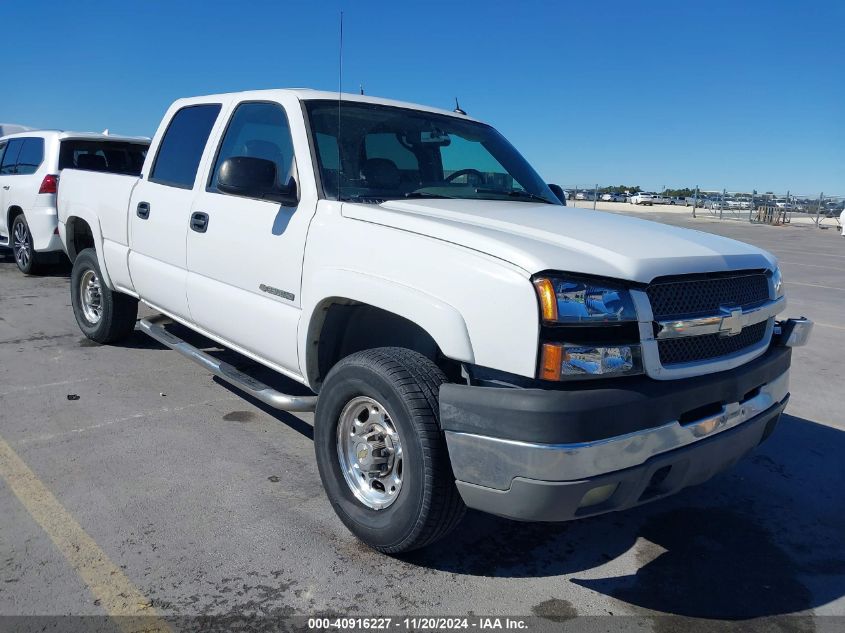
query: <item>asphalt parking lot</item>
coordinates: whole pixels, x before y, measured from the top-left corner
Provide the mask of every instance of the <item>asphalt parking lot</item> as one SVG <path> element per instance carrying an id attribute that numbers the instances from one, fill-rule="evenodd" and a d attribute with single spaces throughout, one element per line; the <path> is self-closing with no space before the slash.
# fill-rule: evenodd
<path id="1" fill-rule="evenodd" d="M 313 454 L 311 415 L 274 412 L 213 379 L 205 370 L 138 333 L 123 346 L 97 346 L 81 336 L 69 305 L 68 270 L 59 266 L 39 278 L 20 275 L 7 251 L 0 260 L 0 454 L 7 461 L 0 487 L 0 615 L 61 614 L 106 614 L 116 602 L 165 615 L 258 614 L 436 615 L 489 614 L 537 616 L 558 623 L 577 615 L 633 615 L 644 630 L 665 629 L 664 614 L 725 620 L 797 615 L 778 624 L 782 630 L 812 630 L 827 619 L 809 615 L 845 615 L 845 418 L 842 401 L 845 372 L 840 364 L 845 344 L 845 238 L 807 226 L 771 227 L 648 211 L 637 215 L 737 238 L 771 250 L 782 260 L 792 316 L 806 315 L 817 321 L 812 344 L 794 353 L 791 403 L 775 435 L 735 469 L 678 496 L 630 511 L 559 525 L 526 525 L 470 512 L 451 538 L 399 560 L 362 547 L 342 526 L 323 495 Z M 267 380 L 267 374 L 242 357 L 226 353 L 227 359 Z M 117 595 L 106 605 L 102 596 Z"/>

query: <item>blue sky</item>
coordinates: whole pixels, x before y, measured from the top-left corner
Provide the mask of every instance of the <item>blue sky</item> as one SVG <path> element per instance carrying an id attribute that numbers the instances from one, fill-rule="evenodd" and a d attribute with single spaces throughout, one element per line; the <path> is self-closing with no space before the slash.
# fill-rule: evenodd
<path id="1" fill-rule="evenodd" d="M 45 2 L 3 2 L 4 50 L 19 52 L 5 58 L 0 104 L 0 121 L 34 126 L 151 135 L 168 104 L 177 97 L 258 88 L 301 86 L 337 90 L 338 11 L 345 15 L 344 89 L 355 93 L 362 82 L 368 94 L 451 108 L 456 95 L 468 113 L 496 125 L 523 153 L 547 180 L 567 185 L 579 183 L 636 184 L 649 188 L 693 186 L 845 195 L 845 1 L 637 2 L 428 1 L 424 2 L 233 2 L 229 1 Z"/>

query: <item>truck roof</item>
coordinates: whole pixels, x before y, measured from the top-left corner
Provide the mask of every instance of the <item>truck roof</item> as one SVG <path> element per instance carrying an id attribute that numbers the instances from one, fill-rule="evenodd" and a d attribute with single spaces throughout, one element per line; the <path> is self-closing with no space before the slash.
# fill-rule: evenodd
<path id="1" fill-rule="evenodd" d="M 25 137 L 30 138 L 35 137 L 46 138 L 57 138 L 61 140 L 71 139 L 92 140 L 124 142 L 143 142 L 149 144 L 151 139 L 149 137 L 117 135 L 98 133 L 39 129 L 9 134 L 0 138 L 5 139 L 9 139 L 17 137 Z"/>
<path id="2" fill-rule="evenodd" d="M 339 96 L 345 102 L 365 103 L 407 108 L 455 117 L 460 119 L 477 121 L 477 119 L 450 110 L 366 95 L 317 90 L 308 88 L 286 88 L 282 89 L 272 89 L 213 94 L 179 99 L 174 103 L 182 106 L 206 102 L 211 99 L 220 100 L 235 98 L 239 100 L 267 100 L 292 95 L 301 101 L 314 100 L 338 100 Z"/>

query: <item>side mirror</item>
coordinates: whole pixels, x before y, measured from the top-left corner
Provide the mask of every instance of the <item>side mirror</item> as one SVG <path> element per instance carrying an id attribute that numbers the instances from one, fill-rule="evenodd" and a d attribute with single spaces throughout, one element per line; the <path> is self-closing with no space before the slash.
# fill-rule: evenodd
<path id="1" fill-rule="evenodd" d="M 555 195 L 561 202 L 563 206 L 566 206 L 566 196 L 564 191 L 562 187 L 556 184 L 548 184 L 547 186 Z"/>
<path id="2" fill-rule="evenodd" d="M 236 156 L 224 160 L 218 171 L 217 188 L 222 192 L 234 195 L 271 200 L 287 206 L 295 206 L 298 202 L 296 181 L 292 177 L 285 187 L 277 185 L 277 168 L 275 162 L 257 157 Z"/>

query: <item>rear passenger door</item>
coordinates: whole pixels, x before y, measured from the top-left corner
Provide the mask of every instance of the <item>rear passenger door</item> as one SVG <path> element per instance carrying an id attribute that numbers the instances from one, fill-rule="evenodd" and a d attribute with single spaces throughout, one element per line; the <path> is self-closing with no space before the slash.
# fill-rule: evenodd
<path id="1" fill-rule="evenodd" d="M 298 204 L 286 207 L 277 202 L 221 192 L 216 186 L 219 169 L 224 160 L 239 156 L 261 158 L 276 163 L 277 184 L 283 185 L 297 178 L 297 166 L 289 119 L 285 107 L 275 102 L 252 101 L 237 104 L 228 119 L 221 143 L 212 159 L 202 187 L 195 200 L 193 211 L 205 218 L 205 225 L 188 231 L 188 298 L 193 321 L 207 331 L 213 332 L 239 348 L 269 361 L 283 370 L 298 374 L 296 334 L 300 311 L 300 288 L 303 256 L 307 230 L 316 209 L 316 196 L 300 191 Z"/>
<path id="2" fill-rule="evenodd" d="M 144 301 L 175 317 L 190 320 L 186 292 L 187 265 L 186 260 L 186 240 L 198 171 L 207 143 L 222 107 L 220 103 L 186 105 L 173 114 L 155 152 L 155 157 L 149 174 L 144 174 L 132 194 L 129 211 L 129 267 L 134 289 Z"/>

